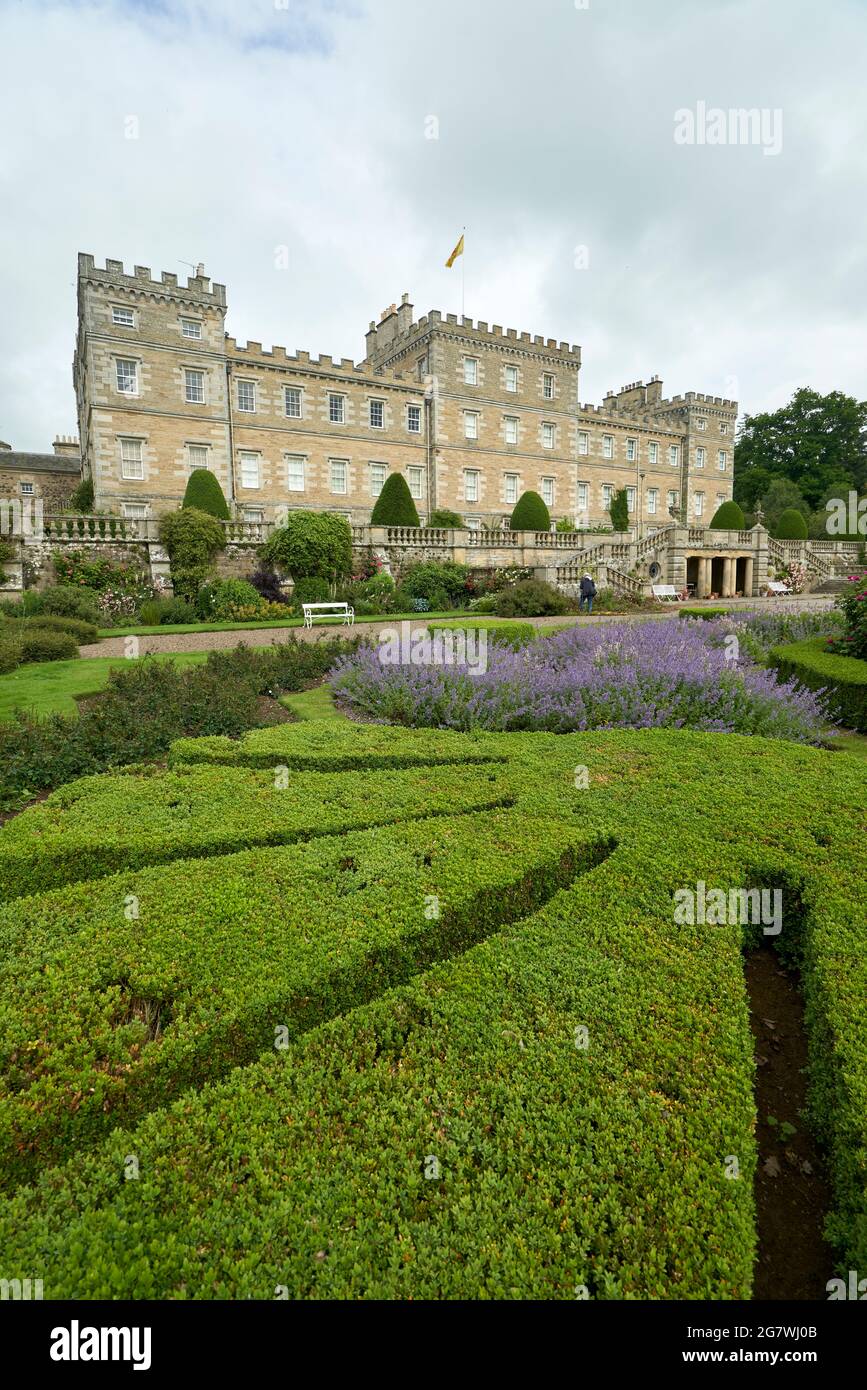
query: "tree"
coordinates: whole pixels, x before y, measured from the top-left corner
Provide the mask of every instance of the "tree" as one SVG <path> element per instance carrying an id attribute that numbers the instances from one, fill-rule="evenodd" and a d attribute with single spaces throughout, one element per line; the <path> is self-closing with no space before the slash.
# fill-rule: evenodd
<path id="1" fill-rule="evenodd" d="M 448 509 L 436 509 L 430 516 L 428 524 L 431 527 L 451 529 L 462 529 L 464 525 L 462 517 L 457 513 Z"/>
<path id="2" fill-rule="evenodd" d="M 616 491 L 609 507 L 609 512 L 614 532 L 626 532 L 629 528 L 628 491 L 624 488 Z"/>
<path id="3" fill-rule="evenodd" d="M 420 527 L 420 522 L 415 503 L 411 495 L 405 478 L 402 473 L 396 472 L 388 476 L 376 501 L 371 516 L 371 526 L 395 526 Z"/>
<path id="4" fill-rule="evenodd" d="M 82 478 L 70 497 L 69 504 L 74 511 L 84 514 L 92 512 L 95 502 L 93 481 L 91 475 Z"/>
<path id="5" fill-rule="evenodd" d="M 761 505 L 764 516 L 764 524 L 773 534 L 783 513 L 788 510 L 796 510 L 803 514 L 805 520 L 810 515 L 810 510 L 797 486 L 784 478 L 775 478 L 761 500 Z"/>
<path id="6" fill-rule="evenodd" d="M 773 533 L 777 539 L 802 540 L 807 539 L 807 527 L 806 520 L 802 512 L 794 508 L 783 511 Z"/>
<path id="7" fill-rule="evenodd" d="M 745 519 L 743 511 L 736 501 L 730 500 L 720 505 L 710 522 L 710 529 L 731 530 L 740 530 L 745 528 Z"/>
<path id="8" fill-rule="evenodd" d="M 285 525 L 275 530 L 258 553 L 264 563 L 291 576 L 293 580 L 314 576 L 322 578 L 333 584 L 350 573 L 352 566 L 352 531 L 346 518 L 327 513 L 299 511 L 289 514 Z"/>
<path id="9" fill-rule="evenodd" d="M 808 533 L 810 537 L 818 539 L 828 539 L 829 535 L 834 539 L 864 539 L 856 532 L 829 532 L 828 523 L 834 513 L 839 510 L 839 503 L 844 503 L 848 517 L 849 492 L 854 491 L 848 479 L 841 478 L 831 482 L 825 489 L 814 511 L 808 519 Z M 838 506 L 832 510 L 827 506 L 828 502 L 836 502 Z"/>
<path id="10" fill-rule="evenodd" d="M 816 506 L 830 484 L 840 478 L 847 479 L 850 487 L 860 492 L 867 488 L 867 403 L 838 391 L 825 395 L 805 386 L 795 391 L 790 402 L 776 411 L 747 416 L 735 447 L 735 498 L 750 510 L 770 484 L 764 479 L 753 480 L 752 475 L 757 472 L 794 483 L 811 506 Z"/>
<path id="11" fill-rule="evenodd" d="M 540 495 L 534 491 L 528 490 L 523 493 L 514 507 L 510 520 L 511 530 L 549 531 L 551 523 L 549 510 Z"/>
<path id="12" fill-rule="evenodd" d="M 221 522 L 211 515 L 192 507 L 186 507 L 177 511 L 164 514 L 161 518 L 159 528 L 160 541 L 168 553 L 172 582 L 176 596 L 195 602 L 200 587 L 212 572 L 215 555 L 226 546 L 226 532 Z"/>
<path id="13" fill-rule="evenodd" d="M 195 508 L 221 520 L 228 520 L 230 515 L 227 503 L 218 479 L 211 471 L 205 468 L 197 468 L 192 470 L 189 476 L 181 508 Z"/>

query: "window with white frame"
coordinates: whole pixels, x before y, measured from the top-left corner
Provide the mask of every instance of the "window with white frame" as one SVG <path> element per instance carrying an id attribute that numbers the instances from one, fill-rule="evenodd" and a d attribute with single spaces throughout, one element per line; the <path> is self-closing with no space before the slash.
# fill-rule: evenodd
<path id="1" fill-rule="evenodd" d="M 696 492 L 694 495 L 694 516 L 698 518 L 702 517 L 704 513 L 704 505 L 705 497 L 703 492 Z"/>
<path id="2" fill-rule="evenodd" d="M 112 323 L 120 326 L 135 327 L 135 318 L 134 311 L 129 307 L 117 305 L 112 305 Z"/>
<path id="3" fill-rule="evenodd" d="M 137 502 L 121 502 L 121 514 L 125 519 L 136 520 L 145 520 L 148 518 L 149 508 L 147 503 Z"/>
<path id="4" fill-rule="evenodd" d="M 667 493 L 667 506 L 670 508 L 677 508 L 679 505 L 679 493 L 675 490 L 669 490 Z"/>
<path id="5" fill-rule="evenodd" d="M 696 420 L 697 429 L 700 431 L 705 431 L 707 428 L 707 419 L 702 417 Z"/>
<path id="6" fill-rule="evenodd" d="M 614 440 L 612 436 L 608 435 L 603 435 L 603 458 L 610 459 L 614 457 Z"/>
<path id="7" fill-rule="evenodd" d="M 659 447 L 658 442 L 652 441 L 648 443 L 648 461 L 650 465 L 655 465 L 658 463 L 659 451 Z"/>
<path id="8" fill-rule="evenodd" d="M 185 369 L 185 398 L 188 403 L 204 403 L 205 398 L 204 387 L 204 372 L 193 369 Z"/>
<path id="9" fill-rule="evenodd" d="M 300 455 L 285 455 L 285 459 L 287 471 L 287 490 L 295 492 L 303 492 L 305 488 L 305 457 Z"/>
<path id="10" fill-rule="evenodd" d="M 330 490 L 332 494 L 346 494 L 348 490 L 348 461 L 332 459 L 329 463 L 330 479 Z"/>
<path id="11" fill-rule="evenodd" d="M 407 471 L 407 477 L 410 494 L 414 499 L 422 499 L 424 494 L 424 485 L 423 468 L 419 466 L 408 466 Z"/>
<path id="12" fill-rule="evenodd" d="M 474 386 L 478 384 L 478 373 L 479 363 L 478 359 L 471 357 L 464 357 L 463 362 L 463 375 L 464 383 L 470 385 Z"/>
<path id="13" fill-rule="evenodd" d="M 554 399 L 555 391 L 555 379 L 553 374 L 545 373 L 542 378 L 543 394 L 543 398 L 549 400 Z"/>
<path id="14" fill-rule="evenodd" d="M 478 439 L 479 429 L 479 416 L 477 412 L 465 411 L 464 416 L 465 438 L 470 440 L 474 440 Z"/>
<path id="15" fill-rule="evenodd" d="M 602 492 L 603 506 L 606 511 L 610 508 L 612 502 L 615 494 L 615 486 L 606 484 L 602 488 Z"/>
<path id="16" fill-rule="evenodd" d="M 587 455 L 589 451 L 589 434 L 585 431 L 579 431 L 577 436 L 578 446 L 578 455 Z"/>
<path id="17" fill-rule="evenodd" d="M 328 402 L 329 423 L 337 423 L 341 424 L 345 423 L 345 398 L 342 394 L 334 393 L 329 393 Z"/>
<path id="18" fill-rule="evenodd" d="M 140 480 L 144 479 L 143 464 L 143 440 L 134 438 L 120 438 L 121 474 L 122 479 Z"/>
<path id="19" fill-rule="evenodd" d="M 479 498 L 479 474 L 478 470 L 464 470 L 464 499 L 468 502 L 478 502 Z"/>
<path id="20" fill-rule="evenodd" d="M 386 479 L 388 469 L 386 463 L 376 462 L 370 462 L 370 490 L 371 496 L 376 497 L 380 495 Z"/>
<path id="21" fill-rule="evenodd" d="M 554 449 L 555 445 L 555 427 L 553 423 L 542 423 L 542 444 L 545 449 Z"/>
<path id="22" fill-rule="evenodd" d="M 421 407 L 417 405 L 407 405 L 407 428 L 408 432 L 417 433 L 421 433 Z"/>
<path id="23" fill-rule="evenodd" d="M 514 505 L 518 499 L 518 492 L 519 474 L 507 473 L 504 475 L 505 481 L 505 503 Z"/>
<path id="24" fill-rule="evenodd" d="M 706 450 L 700 446 L 696 448 L 696 457 L 695 455 L 696 468 L 703 469 L 705 465 Z"/>
<path id="25" fill-rule="evenodd" d="M 293 418 L 298 419 L 302 418 L 302 388 L 298 387 L 284 387 L 284 405 L 285 415 L 289 418 Z"/>
<path id="26" fill-rule="evenodd" d="M 241 450 L 239 454 L 241 470 L 241 485 L 245 488 L 260 488 L 260 456 L 258 452 Z"/>
<path id="27" fill-rule="evenodd" d="M 506 416 L 504 419 L 504 437 L 507 444 L 518 444 L 518 417 Z"/>
<path id="28" fill-rule="evenodd" d="M 716 493 L 716 503 L 717 507 L 722 506 L 727 500 L 726 495 L 723 493 Z"/>
<path id="29" fill-rule="evenodd" d="M 653 516 L 657 515 L 659 493 L 658 489 L 654 488 L 649 488 L 647 495 L 647 510 L 648 514 Z"/>
<path id="30" fill-rule="evenodd" d="M 635 462 L 637 459 L 638 443 L 637 439 L 631 438 L 626 440 L 626 457 L 628 462 Z"/>
<path id="31" fill-rule="evenodd" d="M 240 413 L 254 413 L 256 409 L 256 390 L 254 381 L 244 380 L 237 380 L 237 407 Z"/>
<path id="32" fill-rule="evenodd" d="M 247 522 L 257 524 L 263 523 L 265 518 L 264 513 L 264 509 L 260 507 L 250 507 L 248 506 L 243 508 L 243 519 Z"/>
<path id="33" fill-rule="evenodd" d="M 21 494 L 29 496 L 34 494 L 34 484 L 30 481 L 22 481 L 19 486 Z"/>
<path id="34" fill-rule="evenodd" d="M 504 369 L 505 379 L 505 389 L 510 392 L 517 392 L 519 384 L 518 371 L 518 367 L 514 365 L 506 365 Z"/>
<path id="35" fill-rule="evenodd" d="M 209 446 L 200 444 L 191 444 L 187 444 L 187 462 L 189 470 L 204 468 L 208 468 L 209 460 Z"/>
<path id="36" fill-rule="evenodd" d="M 718 471 L 726 471 L 727 467 L 727 451 L 718 451 Z"/>
<path id="37" fill-rule="evenodd" d="M 541 479 L 542 498 L 547 506 L 554 506 L 555 484 L 555 480 L 551 477 L 545 477 Z"/>
<path id="38" fill-rule="evenodd" d="M 627 507 L 629 512 L 634 512 L 636 508 L 637 490 L 635 486 L 630 486 L 626 488 L 627 498 Z"/>
<path id="39" fill-rule="evenodd" d="M 719 430 L 720 434 L 729 434 L 729 422 L 721 422 L 719 426 Z"/>
<path id="40" fill-rule="evenodd" d="M 589 509 L 589 484 L 585 482 L 579 482 L 577 486 L 577 506 L 579 512 L 586 513 Z"/>
<path id="41" fill-rule="evenodd" d="M 203 335 L 202 330 L 202 323 L 197 320 L 189 318 L 181 318 L 181 331 L 184 338 L 195 340 L 201 340 Z"/>
<path id="42" fill-rule="evenodd" d="M 138 395 L 137 363 L 133 360 L 118 358 L 116 362 L 116 378 L 117 390 L 123 394 Z"/>
<path id="43" fill-rule="evenodd" d="M 668 451 L 669 464 L 672 466 L 678 466 L 679 462 L 679 446 L 675 445 L 670 445 Z"/>
<path id="44" fill-rule="evenodd" d="M 369 402 L 369 421 L 370 427 L 380 429 L 384 428 L 385 423 L 384 414 L 384 401 L 381 399 L 371 399 Z"/>
<path id="45" fill-rule="evenodd" d="M 480 518 L 476 517 L 465 517 L 465 523 L 466 529 L 476 532 L 480 529 Z"/>

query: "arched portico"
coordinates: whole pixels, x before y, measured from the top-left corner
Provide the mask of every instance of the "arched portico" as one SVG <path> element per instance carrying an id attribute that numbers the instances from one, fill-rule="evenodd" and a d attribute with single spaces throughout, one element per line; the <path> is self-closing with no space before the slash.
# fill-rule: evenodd
<path id="1" fill-rule="evenodd" d="M 734 551 L 715 551 L 714 553 L 702 552 L 686 554 L 686 583 L 693 586 L 696 597 L 707 598 L 714 594 L 722 598 L 732 598 L 739 594 L 750 598 L 753 593 L 754 559 L 752 554 Z"/>

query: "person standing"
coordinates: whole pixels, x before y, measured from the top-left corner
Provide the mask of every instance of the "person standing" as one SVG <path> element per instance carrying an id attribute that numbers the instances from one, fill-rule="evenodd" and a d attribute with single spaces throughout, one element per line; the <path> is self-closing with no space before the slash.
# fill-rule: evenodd
<path id="1" fill-rule="evenodd" d="M 582 611 L 586 601 L 588 614 L 592 614 L 592 610 L 593 600 L 597 592 L 595 584 L 590 574 L 585 572 L 580 582 L 579 591 L 579 612 Z"/>

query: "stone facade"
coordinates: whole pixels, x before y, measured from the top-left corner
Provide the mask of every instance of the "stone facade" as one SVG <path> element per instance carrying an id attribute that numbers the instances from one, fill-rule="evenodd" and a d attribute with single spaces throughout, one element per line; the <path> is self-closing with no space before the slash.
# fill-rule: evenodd
<path id="1" fill-rule="evenodd" d="M 41 499 L 45 511 L 60 510 L 66 506 L 81 477 L 81 462 L 78 440 L 68 437 L 58 436 L 54 441 L 52 453 L 33 453 L 14 450 L 11 445 L 0 440 L 0 498 L 7 502 L 19 499 L 23 507 L 31 499 Z"/>
<path id="2" fill-rule="evenodd" d="M 707 524 L 720 502 L 731 498 L 736 401 L 692 393 L 664 400 L 658 377 L 607 395 L 601 407 L 579 403 L 580 347 L 433 311 L 416 321 L 407 296 L 370 325 L 362 363 L 238 342 L 225 334 L 226 287 L 205 277 L 203 267 L 183 285 L 168 271 L 155 281 L 146 266 L 126 274 L 121 262 L 109 260 L 101 270 L 89 255 L 78 256 L 78 336 L 74 368 L 84 469 L 93 476 L 96 506 L 132 517 L 153 516 L 179 503 L 191 467 L 206 466 L 218 476 L 236 517 L 271 522 L 289 507 L 343 512 L 355 525 L 368 523 L 375 498 L 390 471 L 405 473 L 423 522 L 436 507 L 458 511 L 470 527 L 501 525 L 523 490 L 541 492 L 555 520 L 567 516 L 587 527 L 607 523 L 607 505 L 615 488 L 628 487 L 634 528 L 640 534 L 668 521 L 670 507 L 686 508 L 690 524 Z"/>

